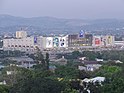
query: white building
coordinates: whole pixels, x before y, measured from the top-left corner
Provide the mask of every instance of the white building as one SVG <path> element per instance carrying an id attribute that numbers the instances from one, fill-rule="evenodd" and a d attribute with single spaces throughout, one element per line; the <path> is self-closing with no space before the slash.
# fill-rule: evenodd
<path id="1" fill-rule="evenodd" d="M 29 52 L 34 52 L 36 50 L 36 46 L 41 48 L 40 45 L 42 44 L 39 44 L 41 40 L 40 37 L 27 37 L 23 38 L 7 38 L 3 39 L 3 49 L 6 50 L 17 50 Z"/>
<path id="2" fill-rule="evenodd" d="M 124 41 L 115 41 L 114 45 L 115 44 L 117 46 L 124 46 Z"/>
<path id="3" fill-rule="evenodd" d="M 68 47 L 68 35 L 64 36 L 53 36 L 43 37 L 42 42 L 42 46 L 44 49 L 48 49 L 59 48 L 64 48 Z"/>

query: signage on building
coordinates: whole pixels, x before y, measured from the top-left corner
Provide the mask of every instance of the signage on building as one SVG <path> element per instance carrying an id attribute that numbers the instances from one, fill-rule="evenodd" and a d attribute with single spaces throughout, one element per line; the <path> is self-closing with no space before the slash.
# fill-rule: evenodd
<path id="1" fill-rule="evenodd" d="M 95 45 L 99 45 L 100 43 L 100 39 L 99 38 L 95 38 Z"/>
<path id="2" fill-rule="evenodd" d="M 68 45 L 66 44 L 67 42 L 66 36 L 64 37 L 60 37 L 59 40 L 59 46 L 62 47 L 66 47 Z"/>
<path id="3" fill-rule="evenodd" d="M 85 35 L 85 33 L 82 29 L 79 34 L 80 35 L 78 36 L 83 38 Z"/>
<path id="4" fill-rule="evenodd" d="M 34 37 L 34 42 L 36 45 L 37 41 L 37 37 Z"/>
<path id="5" fill-rule="evenodd" d="M 58 37 L 54 37 L 53 40 L 53 47 L 59 47 L 59 38 Z"/>
<path id="6" fill-rule="evenodd" d="M 47 37 L 46 40 L 46 48 L 50 48 L 53 47 L 53 38 L 51 37 Z"/>

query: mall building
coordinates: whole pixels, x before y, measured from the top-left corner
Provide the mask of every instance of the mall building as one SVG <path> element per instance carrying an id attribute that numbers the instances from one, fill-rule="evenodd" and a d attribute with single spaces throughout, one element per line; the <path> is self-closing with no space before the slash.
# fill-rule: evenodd
<path id="1" fill-rule="evenodd" d="M 16 33 L 16 37 L 13 37 L 9 38 L 11 37 L 7 38 L 7 37 L 3 39 L 3 49 L 6 50 L 14 50 L 12 51 L 17 50 L 29 52 L 34 52 L 35 51 L 37 46 L 40 46 L 41 38 L 42 37 L 34 37 L 36 36 L 27 37 L 27 33 L 24 31 L 17 31 Z"/>
<path id="2" fill-rule="evenodd" d="M 109 35 L 103 36 L 93 36 L 93 35 L 89 33 L 85 33 L 84 31 L 80 31 L 80 33 L 79 34 L 63 35 L 59 35 L 55 36 L 57 35 L 47 36 L 30 36 L 28 37 L 26 32 L 24 31 L 17 31 L 15 37 L 5 37 L 3 40 L 3 49 L 6 50 L 17 50 L 29 52 L 35 52 L 37 48 L 37 46 L 40 50 L 51 49 L 49 50 L 54 49 L 63 49 L 67 48 L 65 49 L 72 48 L 85 48 L 92 47 L 90 48 L 95 47 L 110 47 L 114 45 L 115 43 L 115 41 L 114 36 Z"/>

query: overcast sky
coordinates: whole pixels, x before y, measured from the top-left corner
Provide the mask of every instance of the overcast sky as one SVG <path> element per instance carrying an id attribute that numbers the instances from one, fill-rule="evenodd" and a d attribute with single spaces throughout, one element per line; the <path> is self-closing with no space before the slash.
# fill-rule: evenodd
<path id="1" fill-rule="evenodd" d="M 29 17 L 45 16 L 49 16 L 61 18 L 73 18 L 88 19 L 92 19 L 107 18 L 111 18 L 124 19 L 124 0 L 0 0 L 0 14 L 7 14 L 16 16 Z"/>

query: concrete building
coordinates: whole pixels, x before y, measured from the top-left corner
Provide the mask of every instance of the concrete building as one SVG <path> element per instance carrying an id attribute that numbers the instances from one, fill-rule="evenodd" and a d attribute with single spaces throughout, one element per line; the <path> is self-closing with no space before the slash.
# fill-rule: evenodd
<path id="1" fill-rule="evenodd" d="M 115 38 L 116 37 L 109 35 L 105 35 L 107 36 L 93 36 L 93 40 L 91 41 L 93 41 L 92 46 L 97 47 L 109 47 L 114 46 Z"/>
<path id="2" fill-rule="evenodd" d="M 39 43 L 40 43 L 41 40 L 40 37 L 35 37 L 31 36 L 33 37 L 18 38 L 7 38 L 3 39 L 3 49 L 6 50 L 14 50 L 12 51 L 16 50 L 30 52 L 34 52 L 36 48 L 36 47 L 40 47 L 41 48 Z"/>
<path id="3" fill-rule="evenodd" d="M 96 61 L 85 61 L 87 60 L 83 61 L 82 62 L 78 67 L 79 70 L 92 71 L 99 69 L 102 65 L 98 62 Z"/>
<path id="4" fill-rule="evenodd" d="M 27 32 L 25 31 L 16 31 L 16 38 L 26 38 L 27 36 Z"/>
<path id="5" fill-rule="evenodd" d="M 71 35 L 68 36 L 68 46 L 71 47 L 77 47 L 88 46 L 92 46 L 92 38 L 93 38 L 92 34 L 87 34 L 89 33 L 85 34 L 83 37 L 79 37 L 81 36 L 77 34 Z"/>
<path id="6" fill-rule="evenodd" d="M 17 31 L 16 33 L 16 37 L 7 37 L 3 39 L 3 49 L 6 50 L 17 50 L 29 52 L 35 52 L 37 46 L 40 50 L 54 50 L 75 49 L 79 49 L 83 48 L 82 49 L 98 47 L 110 47 L 115 45 L 115 43 L 114 36 L 109 35 L 103 36 L 93 36 L 93 35 L 89 33 L 84 33 L 86 32 L 82 31 L 78 34 L 68 35 L 49 36 L 33 36 L 27 37 L 27 33 L 24 31 Z"/>
<path id="7" fill-rule="evenodd" d="M 48 49 L 59 48 L 64 48 L 68 47 L 68 35 L 64 35 L 66 36 L 50 36 L 46 37 L 48 36 L 43 37 L 42 42 L 42 46 L 44 49 Z"/>

